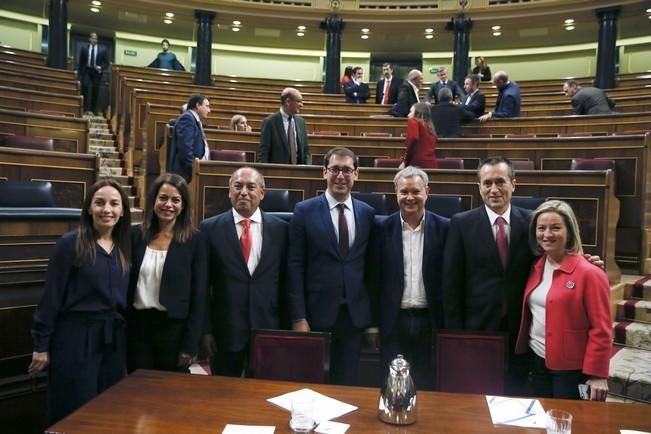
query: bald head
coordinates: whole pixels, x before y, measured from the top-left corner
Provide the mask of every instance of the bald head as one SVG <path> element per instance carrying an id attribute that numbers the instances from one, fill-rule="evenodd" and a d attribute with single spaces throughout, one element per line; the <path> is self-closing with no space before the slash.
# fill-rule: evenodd
<path id="1" fill-rule="evenodd" d="M 283 110 L 286 113 L 292 115 L 298 114 L 303 106 L 303 98 L 301 94 L 297 89 L 288 87 L 284 89 L 281 93 L 281 103 Z"/>
<path id="2" fill-rule="evenodd" d="M 414 69 L 409 72 L 407 77 L 408 81 L 409 81 L 417 87 L 420 88 L 423 82 L 423 76 L 422 72 L 416 69 Z"/>
<path id="3" fill-rule="evenodd" d="M 504 87 L 509 81 L 508 73 L 505 71 L 498 71 L 494 74 L 493 78 L 493 82 L 498 89 L 500 89 Z"/>

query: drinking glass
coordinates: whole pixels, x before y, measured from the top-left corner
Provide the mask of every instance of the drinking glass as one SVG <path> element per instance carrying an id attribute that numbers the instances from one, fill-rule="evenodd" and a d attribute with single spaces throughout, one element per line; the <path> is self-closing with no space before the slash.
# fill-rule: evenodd
<path id="1" fill-rule="evenodd" d="M 551 409 L 546 412 L 547 418 L 547 434 L 571 434 L 571 429 L 573 416 L 568 412 L 560 410 L 555 409 Z"/>

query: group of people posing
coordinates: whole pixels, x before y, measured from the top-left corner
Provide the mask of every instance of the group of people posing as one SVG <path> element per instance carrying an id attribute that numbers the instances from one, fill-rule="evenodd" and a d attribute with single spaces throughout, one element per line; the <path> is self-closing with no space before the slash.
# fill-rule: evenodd
<path id="1" fill-rule="evenodd" d="M 443 328 L 508 333 L 510 354 L 507 393 L 526 394 L 525 383 L 531 372 L 534 396 L 577 398 L 577 384 L 588 382 L 592 399 L 606 399 L 611 339 L 609 287 L 605 272 L 584 258 L 576 218 L 564 201 L 546 201 L 532 214 L 509 203 L 517 181 L 510 160 L 494 156 L 479 164 L 478 187 L 484 203 L 480 207 L 454 215 L 451 220 L 425 210 L 430 187 L 426 172 L 409 165 L 394 175 L 395 193 L 399 211 L 387 217 L 375 216 L 374 209 L 351 194 L 360 170 L 357 156 L 347 148 L 332 148 L 324 157 L 322 169 L 326 193 L 297 203 L 289 223 L 259 208 L 265 193 L 264 176 L 253 167 L 241 167 L 231 175 L 227 191 L 233 208 L 205 220 L 194 230 L 187 183 L 176 174 L 161 175 L 153 183 L 147 197 L 142 225 L 131 226 L 127 195 L 113 179 L 103 179 L 94 184 L 85 196 L 79 230 L 65 234 L 57 243 L 49 264 L 44 295 L 35 312 L 33 327 L 34 352 L 29 372 L 36 373 L 49 366 L 48 401 L 50 423 L 56 422 L 137 368 L 186 371 L 201 349 L 211 357 L 212 374 L 238 376 L 246 372 L 250 331 L 257 328 L 331 332 L 331 383 L 356 385 L 360 350 L 364 339 L 379 348 L 383 367 L 400 352 L 410 363 L 417 388 L 433 388 L 431 350 L 432 328 Z"/>

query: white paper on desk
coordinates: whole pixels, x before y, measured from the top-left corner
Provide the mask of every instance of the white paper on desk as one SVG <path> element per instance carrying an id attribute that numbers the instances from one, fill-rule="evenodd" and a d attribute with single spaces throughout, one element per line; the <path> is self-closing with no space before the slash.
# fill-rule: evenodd
<path id="1" fill-rule="evenodd" d="M 275 430 L 275 426 L 263 426 L 243 425 L 227 424 L 221 434 L 273 434 Z"/>
<path id="2" fill-rule="evenodd" d="M 624 429 L 620 430 L 620 432 L 622 434 L 651 434 L 651 433 L 647 432 L 640 431 L 634 430 L 627 430 Z"/>
<path id="3" fill-rule="evenodd" d="M 486 398 L 493 424 L 500 424 L 532 428 L 546 428 L 546 415 L 540 401 L 534 399 L 514 398 L 487 395 Z"/>
<path id="4" fill-rule="evenodd" d="M 307 388 L 292 392 L 272 398 L 266 400 L 291 412 L 292 400 L 296 398 L 304 400 L 313 400 L 314 414 L 314 418 L 317 424 L 341 416 L 357 409 L 358 407 L 342 402 L 319 393 Z"/>
<path id="5" fill-rule="evenodd" d="M 324 421 L 316 427 L 314 431 L 321 434 L 344 434 L 350 426 L 349 424 L 331 421 Z"/>

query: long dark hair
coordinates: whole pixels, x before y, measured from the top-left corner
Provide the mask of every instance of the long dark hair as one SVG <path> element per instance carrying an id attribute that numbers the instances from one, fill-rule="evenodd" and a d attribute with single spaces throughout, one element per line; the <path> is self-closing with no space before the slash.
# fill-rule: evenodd
<path id="1" fill-rule="evenodd" d="M 414 104 L 414 118 L 419 120 L 423 122 L 423 123 L 432 134 L 436 136 L 436 131 L 434 125 L 432 121 L 430 105 L 427 103 L 422 102 Z"/>
<path id="2" fill-rule="evenodd" d="M 155 205 L 160 189 L 164 184 L 168 184 L 176 188 L 180 194 L 182 199 L 183 207 L 175 222 L 173 230 L 173 235 L 175 240 L 182 243 L 187 242 L 191 237 L 194 232 L 192 217 L 189 189 L 185 180 L 177 174 L 168 173 L 159 176 L 153 182 L 149 190 L 146 201 L 144 215 L 144 219 L 141 227 L 146 241 L 152 240 L 160 230 L 159 220 L 154 212 Z"/>
<path id="3" fill-rule="evenodd" d="M 94 262 L 96 257 L 96 244 L 99 234 L 95 228 L 93 222 L 93 218 L 90 210 L 95 193 L 100 189 L 106 186 L 110 186 L 117 190 L 120 195 L 122 203 L 123 213 L 112 230 L 111 235 L 116 250 L 119 256 L 120 263 L 123 273 L 127 272 L 129 268 L 130 256 L 130 242 L 129 229 L 131 220 L 130 215 L 130 210 L 128 198 L 121 186 L 117 181 L 111 178 L 102 178 L 93 184 L 89 189 L 84 199 L 77 239 L 76 239 L 74 264 L 79 267 L 85 264 Z"/>

